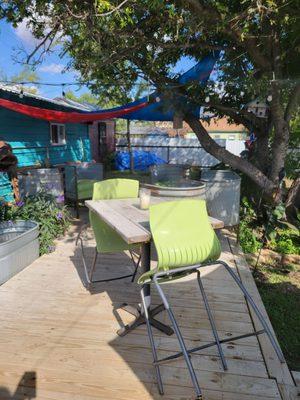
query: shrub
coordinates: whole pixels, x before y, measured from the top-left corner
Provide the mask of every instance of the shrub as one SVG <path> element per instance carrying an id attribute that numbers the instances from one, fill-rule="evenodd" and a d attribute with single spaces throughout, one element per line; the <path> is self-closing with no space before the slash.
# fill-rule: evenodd
<path id="1" fill-rule="evenodd" d="M 280 204 L 273 208 L 265 206 L 265 216 L 257 214 L 259 213 L 248 199 L 244 197 L 242 200 L 240 214 L 240 243 L 244 252 L 249 253 L 254 253 L 258 251 L 264 240 L 264 247 L 271 249 L 282 254 L 300 254 L 300 237 L 298 227 L 292 225 L 285 220 L 285 208 L 283 204 Z"/>
<path id="2" fill-rule="evenodd" d="M 5 220 L 33 220 L 39 224 L 39 230 L 40 252 L 41 255 L 52 251 L 55 249 L 54 240 L 61 235 L 63 235 L 69 226 L 70 220 L 69 212 L 67 211 L 66 207 L 62 207 L 57 204 L 55 197 L 46 193 L 42 192 L 34 196 L 29 196 L 23 201 L 9 207 L 7 207 L 6 212 L 2 214 L 5 215 Z"/>
<path id="3" fill-rule="evenodd" d="M 270 241 L 269 246 L 271 249 L 282 254 L 299 254 L 300 252 L 299 234 L 293 230 L 291 229 L 277 229 L 276 234 L 274 239 Z"/>
<path id="4" fill-rule="evenodd" d="M 240 232 L 239 234 L 240 244 L 242 248 L 245 253 L 254 253 L 258 251 L 261 246 L 259 241 L 252 229 L 250 229 L 246 221 L 240 223 Z"/>

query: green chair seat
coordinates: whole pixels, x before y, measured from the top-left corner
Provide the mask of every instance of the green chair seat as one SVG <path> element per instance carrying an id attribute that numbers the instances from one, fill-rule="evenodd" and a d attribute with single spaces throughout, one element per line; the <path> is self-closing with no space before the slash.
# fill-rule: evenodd
<path id="1" fill-rule="evenodd" d="M 221 253 L 221 247 L 218 239 L 210 223 L 206 208 L 206 204 L 204 200 L 198 200 L 192 199 L 186 200 L 164 202 L 150 207 L 150 226 L 153 239 L 156 249 L 158 257 L 157 267 L 145 273 L 139 278 L 138 283 L 142 284 L 150 282 L 154 274 L 160 271 L 167 271 L 171 269 L 194 265 L 217 260 Z M 180 278 L 185 274 L 181 273 L 166 277 L 159 282 L 166 282 Z"/>
<path id="2" fill-rule="evenodd" d="M 91 199 L 93 196 L 93 189 L 94 185 L 97 181 L 98 180 L 86 179 L 79 179 L 77 182 L 77 188 L 78 200 Z"/>

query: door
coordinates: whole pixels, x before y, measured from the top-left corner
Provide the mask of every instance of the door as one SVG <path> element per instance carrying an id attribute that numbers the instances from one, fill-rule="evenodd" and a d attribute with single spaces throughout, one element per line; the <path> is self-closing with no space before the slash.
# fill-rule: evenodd
<path id="1" fill-rule="evenodd" d="M 102 122 L 98 123 L 99 144 L 99 155 L 102 162 L 107 153 L 107 130 L 106 123 Z"/>

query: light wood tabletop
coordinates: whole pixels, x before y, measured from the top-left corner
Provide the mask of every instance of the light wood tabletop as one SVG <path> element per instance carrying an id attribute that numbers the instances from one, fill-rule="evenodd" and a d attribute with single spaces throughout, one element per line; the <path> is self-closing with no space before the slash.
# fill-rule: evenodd
<path id="1" fill-rule="evenodd" d="M 151 233 L 149 223 L 149 210 L 141 210 L 139 204 L 139 198 L 131 198 L 133 199 L 109 200 L 90 200 L 84 201 L 87 207 L 98 215 L 129 244 L 148 242 L 151 240 Z M 220 220 L 210 217 L 209 216 L 213 229 L 220 229 L 224 227 L 224 223 Z M 151 204 L 157 204 L 161 202 L 166 201 L 166 197 L 157 197 L 151 196 Z"/>

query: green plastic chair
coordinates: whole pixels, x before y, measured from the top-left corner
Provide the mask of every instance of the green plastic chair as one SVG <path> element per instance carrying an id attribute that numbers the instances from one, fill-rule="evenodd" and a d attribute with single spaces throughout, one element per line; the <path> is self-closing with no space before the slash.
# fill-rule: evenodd
<path id="1" fill-rule="evenodd" d="M 140 261 L 140 256 L 137 256 L 137 261 L 135 261 L 136 255 L 135 253 L 139 250 L 139 246 L 135 245 L 130 245 L 124 241 L 121 237 L 98 216 L 90 210 L 89 215 L 90 224 L 93 230 L 96 242 L 95 253 L 94 259 L 90 271 L 87 265 L 84 253 L 83 241 L 81 237 L 81 230 L 77 238 L 76 245 L 80 240 L 81 246 L 83 263 L 87 284 L 89 287 L 92 283 L 101 282 L 105 282 L 132 277 L 132 281 L 134 281 Z M 131 274 L 123 275 L 118 277 L 98 280 L 93 280 L 93 276 L 98 256 L 101 253 L 115 253 L 124 251 L 129 250 L 134 267 L 134 272 Z M 110 180 L 101 181 L 94 184 L 92 200 L 122 199 L 127 198 L 137 198 L 139 190 L 139 181 L 128 179 L 108 179 Z"/>
<path id="2" fill-rule="evenodd" d="M 221 253 L 221 246 L 208 218 L 205 200 L 194 200 L 167 201 L 150 207 L 150 227 L 158 258 L 157 267 L 149 272 L 145 273 L 139 278 L 138 283 L 142 285 L 150 283 L 154 283 L 166 309 L 181 347 L 181 352 L 172 355 L 159 360 L 157 354 L 143 288 L 141 292 L 142 302 L 158 383 L 159 391 L 163 395 L 163 387 L 159 364 L 183 356 L 187 365 L 196 394 L 196 399 L 202 399 L 201 391 L 190 357 L 192 353 L 211 346 L 217 346 L 224 370 L 228 367 L 220 344 L 242 338 L 260 334 L 265 332 L 268 336 L 275 351 L 281 362 L 285 362 L 282 353 L 265 320 L 239 278 L 225 262 L 217 259 Z M 259 319 L 263 327 L 260 331 L 220 340 L 200 275 L 200 267 L 220 264 L 226 269 L 240 288 Z M 196 273 L 199 287 L 214 336 L 214 342 L 188 350 L 187 349 L 182 335 L 169 303 L 162 288 L 167 282 L 171 284 L 185 275 Z"/>

